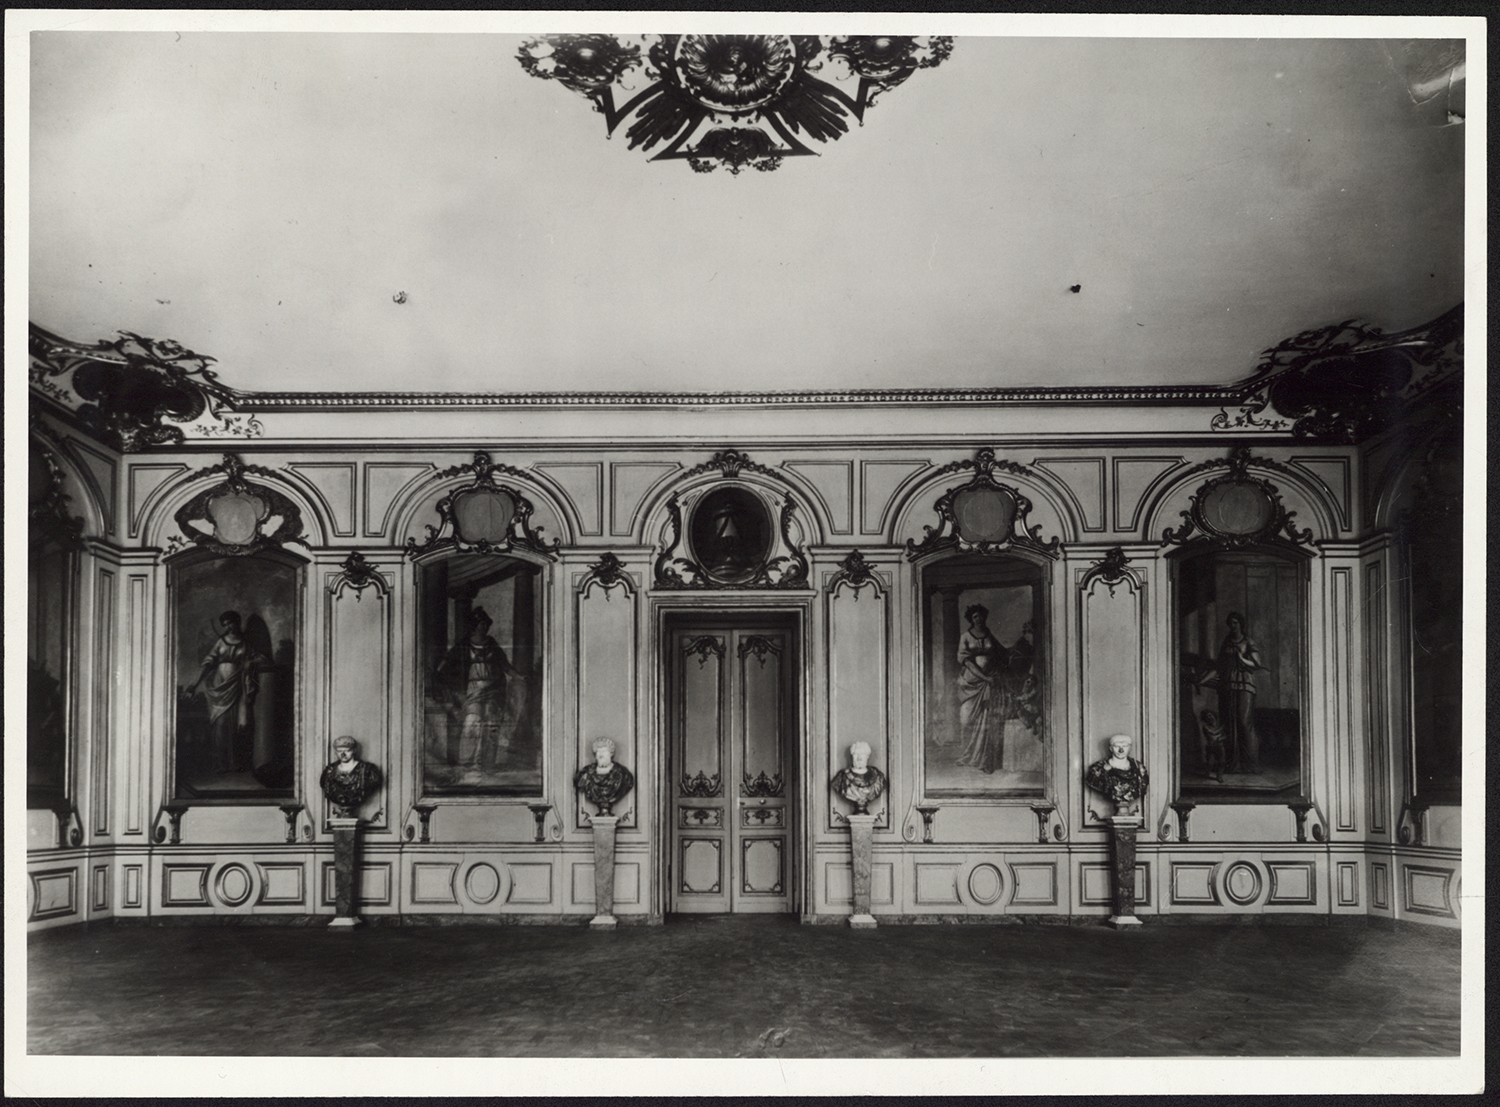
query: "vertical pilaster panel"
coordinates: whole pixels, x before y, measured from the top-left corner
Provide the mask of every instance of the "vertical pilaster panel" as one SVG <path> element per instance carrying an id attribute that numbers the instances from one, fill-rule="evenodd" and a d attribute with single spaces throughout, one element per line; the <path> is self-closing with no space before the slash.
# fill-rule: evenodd
<path id="1" fill-rule="evenodd" d="M 390 738 L 390 691 L 397 683 L 390 650 L 392 601 L 388 584 L 372 584 L 358 590 L 339 579 L 339 574 L 328 572 L 325 588 L 325 634 L 320 636 L 324 644 L 325 693 L 322 697 L 323 713 L 315 733 L 304 736 L 304 755 L 312 760 L 312 776 L 334 757 L 330 742 L 337 736 L 349 734 L 359 742 L 360 755 L 380 767 L 387 777 L 387 785 L 368 800 L 358 814 L 371 821 L 369 830 L 387 830 L 392 817 L 390 783 L 393 768 Z"/>
<path id="2" fill-rule="evenodd" d="M 1354 652 L 1353 570 L 1348 567 L 1334 567 L 1329 570 L 1326 614 L 1329 649 L 1323 653 L 1328 731 L 1334 830 L 1346 832 L 1356 831 L 1357 823 L 1353 745 L 1353 718 L 1355 707 Z"/>
<path id="3" fill-rule="evenodd" d="M 1162 751 L 1149 749 L 1143 731 L 1144 642 L 1141 609 L 1142 595 L 1133 577 L 1127 576 L 1112 586 L 1100 579 L 1092 580 L 1080 599 L 1080 656 L 1083 763 L 1087 764 L 1104 755 L 1104 740 L 1115 733 L 1127 733 L 1135 740 L 1134 757 L 1158 760 Z M 1102 817 L 1112 814 L 1107 804 L 1087 793 L 1084 808 Z"/>
<path id="4" fill-rule="evenodd" d="M 1389 668 L 1387 623 L 1386 566 L 1384 558 L 1380 557 L 1365 564 L 1364 608 L 1366 613 L 1364 647 L 1367 660 L 1364 701 L 1367 705 L 1367 739 L 1365 746 L 1367 759 L 1368 827 L 1372 834 L 1388 834 L 1386 811 L 1390 803 L 1390 757 L 1391 743 L 1389 703 Z"/>
<path id="5" fill-rule="evenodd" d="M 621 817 L 621 829 L 639 826 L 638 813 L 654 794 L 654 782 L 643 769 L 637 732 L 635 651 L 628 647 L 636 641 L 636 597 L 626 586 L 609 587 L 593 580 L 577 598 L 577 747 L 573 764 L 562 767 L 567 778 L 581 765 L 593 763 L 592 742 L 599 737 L 613 738 L 618 746 L 616 758 L 636 775 L 636 793 L 628 795 L 614 814 Z M 582 807 L 575 792 L 573 800 L 575 828 L 585 826 Z"/>
<path id="6" fill-rule="evenodd" d="M 111 809 L 111 752 L 110 729 L 114 705 L 116 573 L 101 567 L 95 575 L 92 622 L 84 639 L 93 648 L 90 660 L 92 678 L 87 685 L 92 691 L 88 724 L 90 744 L 90 829 L 94 835 L 107 835 L 112 832 Z"/>
<path id="7" fill-rule="evenodd" d="M 848 746 L 861 740 L 872 747 L 871 761 L 889 774 L 896 768 L 889 756 L 887 728 L 887 593 L 879 586 L 857 588 L 842 583 L 828 596 L 827 683 L 829 734 L 828 767 L 819 786 L 826 791 L 828 778 L 848 763 Z M 880 809 L 879 827 L 889 827 L 891 804 L 895 803 L 896 781 L 892 780 L 887 804 Z"/>
<path id="8" fill-rule="evenodd" d="M 150 818 L 147 808 L 152 764 L 152 716 L 153 682 L 159 645 L 155 628 L 155 606 L 152 588 L 153 572 L 129 569 L 126 575 L 126 604 L 121 639 L 125 646 L 125 653 L 116 671 L 120 678 L 120 693 L 114 747 L 120 754 L 118 761 L 122 790 L 121 814 L 124 835 L 146 835 Z"/>

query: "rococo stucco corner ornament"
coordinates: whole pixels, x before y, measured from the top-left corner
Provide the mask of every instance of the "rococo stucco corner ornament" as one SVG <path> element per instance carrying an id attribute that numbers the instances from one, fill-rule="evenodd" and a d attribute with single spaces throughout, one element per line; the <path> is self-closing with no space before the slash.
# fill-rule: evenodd
<path id="1" fill-rule="evenodd" d="M 1109 588 L 1112 597 L 1118 585 L 1130 579 L 1130 571 L 1126 568 L 1130 561 L 1122 546 L 1115 546 L 1107 551 L 1101 559 L 1086 572 L 1080 583 L 1080 589 L 1086 593 L 1095 580 L 1103 581 Z"/>
<path id="2" fill-rule="evenodd" d="M 1029 469 L 1016 463 L 996 458 L 993 450 L 987 447 L 979 450 L 974 459 L 951 463 L 938 470 L 939 474 L 973 469 L 975 475 L 967 484 L 947 490 L 933 505 L 940 518 L 938 527 L 924 526 L 924 538 L 920 543 L 908 538 L 905 555 L 911 560 L 940 550 L 955 549 L 989 555 L 1006 553 L 1021 547 L 1054 559 L 1060 554 L 1060 539 L 1056 536 L 1046 543 L 1041 540 L 1041 525 L 1026 526 L 1032 503 L 1015 488 L 996 481 L 993 475 L 996 469 L 1022 475 L 1032 475 Z"/>
<path id="3" fill-rule="evenodd" d="M 497 472 L 524 478 L 520 471 L 494 462 L 486 451 L 476 451 L 470 464 L 451 467 L 438 473 L 439 480 L 472 473 L 472 480 L 439 500 L 436 505 L 440 523 L 426 526 L 426 538 L 420 545 L 414 537 L 407 538 L 406 553 L 413 556 L 448 548 L 485 554 L 504 554 L 519 548 L 553 559 L 561 545 L 560 538 L 547 542 L 541 538 L 542 527 L 531 528 L 530 517 L 535 507 L 516 488 L 496 482 Z"/>
<path id="4" fill-rule="evenodd" d="M 182 534 L 195 544 L 221 555 L 243 555 L 293 542 L 306 545 L 300 509 L 275 487 L 246 480 L 245 473 L 277 478 L 273 471 L 257 466 L 244 464 L 236 455 L 225 453 L 221 463 L 195 472 L 188 480 L 220 472 L 225 474 L 225 479 L 194 496 L 176 512 L 174 518 Z"/>
<path id="5" fill-rule="evenodd" d="M 516 57 L 528 75 L 553 81 L 588 99 L 605 120 L 609 136 L 632 116 L 625 133 L 629 148 L 649 151 L 664 141 L 666 147 L 651 160 L 684 160 L 701 174 L 722 166 L 735 176 L 748 167 L 764 172 L 777 169 L 785 157 L 817 154 L 799 135 L 819 145 L 839 139 L 849 131 L 849 117 L 860 123 L 879 95 L 905 82 L 915 71 L 940 65 L 953 50 L 951 36 L 845 36 L 684 34 L 621 36 L 605 34 L 556 34 L 527 39 Z"/>
<path id="6" fill-rule="evenodd" d="M 1291 431 L 1293 438 L 1335 444 L 1355 444 L 1403 419 L 1408 404 L 1461 372 L 1463 356 L 1463 304 L 1459 304 L 1431 323 L 1391 335 L 1354 319 L 1305 331 L 1266 350 L 1251 377 L 1243 383 L 1238 413 L 1231 415 L 1225 407 L 1211 421 L 1212 430 Z"/>
<path id="7" fill-rule="evenodd" d="M 114 448 L 129 454 L 157 445 L 180 445 L 191 431 L 194 437 L 261 437 L 264 428 L 254 416 L 234 414 L 239 394 L 221 383 L 208 366 L 216 360 L 169 340 L 152 338 L 121 330 L 118 338 L 89 345 L 64 339 L 31 323 L 29 333 L 29 376 L 32 393 L 63 408 L 86 430 Z"/>
<path id="8" fill-rule="evenodd" d="M 1211 460 L 1189 469 L 1186 474 L 1225 468 L 1227 472 L 1204 483 L 1193 495 L 1188 509 L 1180 513 L 1184 521 L 1178 528 L 1164 530 L 1161 545 L 1186 543 L 1190 540 L 1207 542 L 1225 549 L 1236 549 L 1263 543 L 1310 545 L 1314 539 L 1311 529 L 1298 530 L 1292 521 L 1296 513 L 1284 508 L 1278 488 L 1266 479 L 1250 475 L 1250 466 L 1284 470 L 1284 466 L 1269 459 L 1252 457 L 1247 447 L 1236 447 L 1228 459 Z"/>

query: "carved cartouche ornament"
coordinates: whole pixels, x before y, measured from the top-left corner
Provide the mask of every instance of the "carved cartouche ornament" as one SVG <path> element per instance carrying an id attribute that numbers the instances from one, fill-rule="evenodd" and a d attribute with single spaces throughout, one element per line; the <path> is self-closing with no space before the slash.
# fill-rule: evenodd
<path id="1" fill-rule="evenodd" d="M 1141 803 L 1148 786 L 1148 773 L 1143 764 L 1128 754 L 1132 744 L 1126 736 L 1117 736 L 1110 740 L 1111 755 L 1089 765 L 1085 772 L 1085 782 L 1091 789 L 1108 797 L 1115 805 L 1117 816 L 1136 816 L 1140 814 Z"/>
<path id="2" fill-rule="evenodd" d="M 320 786 L 326 798 L 334 806 L 339 817 L 353 817 L 359 808 L 381 785 L 382 777 L 379 769 L 373 764 L 356 758 L 357 745 L 353 740 L 341 738 L 334 743 L 338 759 L 325 766 L 320 778 Z"/>
<path id="3" fill-rule="evenodd" d="M 613 815 L 612 806 L 631 790 L 634 784 L 633 775 L 624 766 L 610 760 L 584 766 L 575 774 L 574 787 L 590 802 L 597 806 L 601 815 Z"/>
<path id="4" fill-rule="evenodd" d="M 869 805 L 880 798 L 886 790 L 888 780 L 880 770 L 868 764 L 870 749 L 866 743 L 856 743 L 851 749 L 851 765 L 837 772 L 830 781 L 830 786 L 834 792 L 854 805 L 854 814 L 869 814 Z"/>

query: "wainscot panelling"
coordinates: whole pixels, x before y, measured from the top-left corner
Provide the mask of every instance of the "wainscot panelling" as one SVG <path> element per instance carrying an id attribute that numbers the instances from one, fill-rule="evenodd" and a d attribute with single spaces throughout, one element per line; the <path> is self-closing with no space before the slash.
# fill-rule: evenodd
<path id="1" fill-rule="evenodd" d="M 357 871 L 356 913 L 378 912 L 381 908 L 390 908 L 395 898 L 395 862 L 387 860 L 362 860 Z M 336 907 L 336 867 L 332 861 L 323 860 L 320 864 L 321 877 L 320 906 L 325 909 Z M 454 902 L 450 899 L 440 902 L 449 903 Z"/>
<path id="2" fill-rule="evenodd" d="M 649 498 L 673 474 L 684 466 L 676 462 L 612 462 L 609 467 L 611 491 L 610 530 L 611 535 L 623 537 L 633 535 L 639 523 L 639 514 Z M 645 537 L 648 542 L 656 539 L 653 535 Z"/>
<path id="3" fill-rule="evenodd" d="M 62 859 L 52 859 L 49 867 L 29 870 L 27 923 L 78 921 L 83 908 L 80 903 L 81 861 L 59 863 Z"/>
<path id="4" fill-rule="evenodd" d="M 579 767 L 593 763 L 592 741 L 602 737 L 613 738 L 617 744 L 616 759 L 636 776 L 636 788 L 626 795 L 615 812 L 623 829 L 640 825 L 637 813 L 655 792 L 654 783 L 644 771 L 636 723 L 637 653 L 628 646 L 637 639 L 637 607 L 634 589 L 621 581 L 612 585 L 590 578 L 577 598 L 576 622 L 577 682 L 569 682 L 576 690 L 577 738 L 561 767 L 567 786 L 567 804 L 572 813 L 571 824 L 576 831 L 589 827 L 583 802 L 571 785 L 571 776 Z M 574 576 L 582 576 L 582 570 L 574 569 Z"/>
<path id="5" fill-rule="evenodd" d="M 851 907 L 853 902 L 852 867 L 849 861 L 835 861 L 820 857 L 822 873 L 820 910 L 837 912 Z M 871 884 L 871 908 L 888 907 L 895 905 L 895 862 L 878 860 L 872 863 Z"/>
<path id="6" fill-rule="evenodd" d="M 1152 498 L 1168 474 L 1187 463 L 1181 455 L 1161 456 L 1115 457 L 1113 467 L 1113 527 L 1117 532 L 1137 533 L 1141 524 L 1141 512 L 1148 500 Z"/>
<path id="7" fill-rule="evenodd" d="M 875 807 L 880 828 L 890 828 L 890 802 L 900 789 L 899 768 L 890 756 L 887 729 L 887 590 L 877 582 L 859 587 L 842 580 L 827 597 L 827 706 L 829 743 L 825 770 L 820 776 L 824 789 L 833 775 L 849 764 L 849 747 L 856 742 L 867 742 L 871 748 L 870 763 L 881 767 L 888 777 L 888 795 L 883 804 Z M 844 813 L 845 801 L 837 800 L 829 807 L 830 829 L 837 813 Z"/>
<path id="8" fill-rule="evenodd" d="M 351 461 L 303 462 L 290 462 L 286 468 L 304 480 L 315 492 L 325 513 L 331 522 L 333 535 L 337 537 L 353 537 L 355 533 L 354 515 L 358 465 Z"/>
<path id="9" fill-rule="evenodd" d="M 1426 922 L 1453 927 L 1459 924 L 1457 883 L 1458 879 L 1458 859 L 1434 854 L 1397 855 L 1396 860 L 1399 876 L 1394 890 L 1397 898 L 1398 916 L 1413 922 Z"/>
<path id="10" fill-rule="evenodd" d="M 388 778 L 392 777 L 393 753 L 389 739 L 391 705 L 389 691 L 398 681 L 391 654 L 393 598 L 390 579 L 399 567 L 377 567 L 378 583 L 361 588 L 351 587 L 340 568 L 325 563 L 319 566 L 316 576 L 322 582 L 323 620 L 326 636 L 323 708 L 325 713 L 303 746 L 313 761 L 305 774 L 310 781 L 337 756 L 332 743 L 337 736 L 350 735 L 358 742 L 358 755 L 381 767 Z M 388 784 L 365 801 L 356 814 L 367 820 L 366 833 L 388 831 L 392 804 Z M 320 823 L 333 814 L 332 806 L 308 785 L 321 816 Z"/>
<path id="11" fill-rule="evenodd" d="M 1007 905 L 1012 911 L 1035 911 L 1043 909 L 1056 910 L 1065 906 L 1060 893 L 1059 864 L 1057 860 L 1008 861 L 1011 890 Z"/>
<path id="12" fill-rule="evenodd" d="M 1106 459 L 1102 457 L 1042 457 L 1031 462 L 1033 468 L 1056 477 L 1084 532 L 1100 532 L 1106 529 L 1104 504 L 1106 497 Z"/>
<path id="13" fill-rule="evenodd" d="M 257 907 L 291 910 L 306 912 L 310 910 L 307 897 L 309 887 L 307 862 L 303 860 L 289 861 L 254 861 L 259 877 L 259 893 L 256 903 Z"/>
<path id="14" fill-rule="evenodd" d="M 614 900 L 617 914 L 639 914 L 643 888 L 643 863 L 638 860 L 617 859 L 614 875 Z M 570 902 L 573 907 L 593 910 L 595 903 L 594 866 L 591 858 L 587 861 L 570 860 L 571 884 Z M 634 907 L 638 910 L 623 910 Z"/>
<path id="15" fill-rule="evenodd" d="M 389 536 L 394 525 L 393 512 L 397 504 L 404 501 L 408 492 L 437 469 L 433 463 L 389 462 L 366 461 L 363 466 L 363 533 L 365 537 Z"/>
<path id="16" fill-rule="evenodd" d="M 93 917 L 104 915 L 109 912 L 111 901 L 112 875 L 111 865 L 106 864 L 93 864 L 91 868 L 89 913 Z"/>
<path id="17" fill-rule="evenodd" d="M 164 486 L 174 478 L 188 471 L 188 466 L 180 463 L 154 464 L 133 463 L 128 467 L 127 492 L 129 508 L 129 537 L 133 539 L 139 537 L 146 515 Z"/>
<path id="18" fill-rule="evenodd" d="M 572 508 L 578 533 L 583 536 L 598 536 L 603 533 L 604 467 L 600 462 L 542 462 L 534 466 L 534 472 L 561 492 Z"/>
<path id="19" fill-rule="evenodd" d="M 1124 732 L 1134 740 L 1133 756 L 1144 761 L 1157 752 L 1148 748 L 1144 733 L 1141 691 L 1144 684 L 1143 662 L 1145 646 L 1141 608 L 1145 596 L 1134 576 L 1127 571 L 1124 578 L 1112 584 L 1099 577 L 1090 580 L 1079 598 L 1079 671 L 1081 675 L 1083 766 L 1107 755 L 1107 738 Z M 1080 778 L 1074 786 L 1082 790 L 1086 824 L 1094 826 L 1113 812 L 1110 802 L 1085 787 Z M 1093 566 L 1074 566 L 1075 578 L 1081 582 Z"/>
<path id="20" fill-rule="evenodd" d="M 147 869 L 145 863 L 126 863 L 121 866 L 121 895 L 120 906 L 123 911 L 143 911 L 146 907 L 146 894 L 145 885 Z"/>
<path id="21" fill-rule="evenodd" d="M 853 461 L 787 460 L 783 464 L 783 468 L 804 480 L 803 491 L 817 497 L 822 514 L 828 521 L 830 532 L 836 535 L 847 535 L 853 532 L 853 518 L 855 467 Z"/>
<path id="22" fill-rule="evenodd" d="M 891 524 L 891 513 L 902 492 L 911 481 L 931 465 L 930 458 L 891 460 L 864 460 L 860 462 L 860 535 L 881 535 L 887 532 Z"/>
<path id="23" fill-rule="evenodd" d="M 529 907 L 555 905 L 555 877 L 556 861 L 543 861 L 518 861 L 509 864 L 510 882 L 506 904 L 515 907 Z"/>
<path id="24" fill-rule="evenodd" d="M 1078 890 L 1077 903 L 1080 908 L 1102 908 L 1106 914 L 1113 904 L 1113 889 L 1112 866 L 1109 862 L 1098 862 L 1083 860 L 1078 863 Z M 1137 910 L 1143 913 L 1155 907 L 1152 894 L 1152 862 L 1142 862 L 1137 864 L 1135 871 L 1135 902 Z"/>

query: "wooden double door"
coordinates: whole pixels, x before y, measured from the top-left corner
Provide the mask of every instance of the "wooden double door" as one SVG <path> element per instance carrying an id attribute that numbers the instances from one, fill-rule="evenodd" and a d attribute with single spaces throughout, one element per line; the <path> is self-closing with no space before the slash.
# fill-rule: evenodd
<path id="1" fill-rule="evenodd" d="M 794 910 L 798 676 L 801 668 L 796 624 L 793 618 L 748 615 L 740 618 L 680 618 L 668 624 L 666 635 L 669 756 L 666 794 L 671 797 L 668 911 L 688 913 L 782 913 Z"/>

